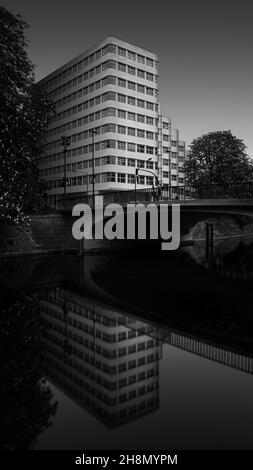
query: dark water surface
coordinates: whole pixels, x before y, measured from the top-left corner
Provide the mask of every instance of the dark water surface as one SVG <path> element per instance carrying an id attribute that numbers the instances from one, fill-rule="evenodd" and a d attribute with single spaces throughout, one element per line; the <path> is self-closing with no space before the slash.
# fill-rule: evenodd
<path id="1" fill-rule="evenodd" d="M 120 253 L 88 256 L 84 259 L 74 255 L 7 261 L 1 261 L 0 285 L 1 289 L 1 373 L 0 390 L 2 424 L 0 434 L 1 448 L 10 449 L 253 449 L 253 316 L 252 307 L 253 241 L 251 237 L 235 238 L 216 241 L 212 259 L 207 259 L 204 242 L 200 241 L 173 253 L 154 252 Z"/>

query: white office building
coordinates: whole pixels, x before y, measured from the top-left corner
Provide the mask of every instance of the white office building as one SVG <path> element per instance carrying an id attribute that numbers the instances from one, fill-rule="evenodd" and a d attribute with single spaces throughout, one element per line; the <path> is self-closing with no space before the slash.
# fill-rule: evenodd
<path id="1" fill-rule="evenodd" d="M 49 182 L 49 202 L 54 205 L 62 197 L 65 161 L 64 150 L 62 143 L 62 136 L 69 137 L 69 144 L 67 148 L 66 173 L 68 179 L 67 194 L 78 195 L 92 193 L 93 165 L 94 160 L 95 188 L 96 193 L 134 189 L 135 185 L 136 169 L 139 168 L 137 189 L 151 188 L 156 185 L 177 186 L 184 184 L 183 166 L 186 153 L 185 142 L 180 140 L 178 130 L 173 128 L 171 119 L 162 115 L 158 89 L 159 69 L 158 58 L 156 54 L 115 38 L 109 36 L 105 41 L 101 42 L 64 65 L 40 81 L 55 103 L 56 113 L 48 129 L 45 155 L 41 156 L 39 166 L 41 178 Z"/>

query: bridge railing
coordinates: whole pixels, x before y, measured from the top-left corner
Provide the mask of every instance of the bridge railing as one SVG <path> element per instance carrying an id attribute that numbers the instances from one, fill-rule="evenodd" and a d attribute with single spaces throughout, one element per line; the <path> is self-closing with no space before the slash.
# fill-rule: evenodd
<path id="1" fill-rule="evenodd" d="M 183 200 L 214 199 L 253 199 L 253 182 L 248 182 L 246 183 L 220 184 L 200 185 L 193 186 L 189 185 L 175 186 L 165 186 L 154 188 L 146 188 L 134 190 L 102 192 L 98 194 L 103 196 L 105 204 L 112 203 L 118 203 L 123 204 L 139 202 L 155 202 Z M 65 200 L 63 196 L 58 199 L 58 208 L 72 207 L 76 204 L 81 203 L 92 204 L 92 195 L 88 195 L 85 193 L 75 194 L 68 194 Z"/>

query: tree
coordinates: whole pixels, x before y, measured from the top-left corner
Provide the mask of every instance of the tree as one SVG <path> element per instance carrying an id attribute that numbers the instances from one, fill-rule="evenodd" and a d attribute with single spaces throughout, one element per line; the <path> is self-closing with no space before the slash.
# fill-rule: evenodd
<path id="1" fill-rule="evenodd" d="M 3 7 L 0 7 L 0 99 L 1 105 L 0 128 L 0 221 L 6 221 L 10 223 L 22 224 L 26 219 L 24 215 L 25 209 L 37 187 L 38 181 L 38 171 L 37 164 L 39 155 L 43 152 L 45 135 L 53 110 L 53 106 L 43 89 L 34 83 L 34 67 L 28 57 L 26 49 L 27 43 L 25 36 L 25 31 L 28 26 L 19 15 L 14 15 Z"/>
<path id="2" fill-rule="evenodd" d="M 0 450 L 28 450 L 34 447 L 39 436 L 52 424 L 52 420 L 56 413 L 58 404 L 54 399 L 54 396 L 44 377 L 44 364 L 41 337 L 44 333 L 44 325 L 39 313 L 38 295 L 21 292 L 3 299 L 0 320 L 0 355 L 1 359 L 0 382 L 1 421 L 0 438 Z"/>
<path id="3" fill-rule="evenodd" d="M 192 185 L 203 185 L 218 184 L 227 186 L 236 183 L 244 183 L 253 180 L 253 166 L 252 162 L 247 155 L 245 151 L 246 147 L 242 140 L 238 139 L 229 131 L 220 131 L 216 132 L 211 132 L 200 137 L 194 140 L 190 147 L 190 154 L 185 164 L 186 181 Z"/>

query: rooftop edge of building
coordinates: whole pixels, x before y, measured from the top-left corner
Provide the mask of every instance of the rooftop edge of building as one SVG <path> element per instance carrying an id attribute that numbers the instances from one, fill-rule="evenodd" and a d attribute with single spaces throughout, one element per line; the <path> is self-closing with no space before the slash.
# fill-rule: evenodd
<path id="1" fill-rule="evenodd" d="M 153 52 L 149 50 L 133 44 L 116 37 L 112 36 L 107 36 L 106 38 L 96 43 L 92 46 L 65 63 L 51 72 L 41 79 L 36 82 L 38 84 L 42 84 L 46 82 L 49 78 L 51 79 L 60 72 L 73 65 L 78 61 L 83 59 L 86 56 L 92 53 L 94 50 L 104 46 L 111 43 L 112 44 L 119 45 L 125 48 L 132 48 L 133 52 L 140 53 L 141 55 L 145 52 L 154 60 L 159 60 L 158 55 Z"/>

